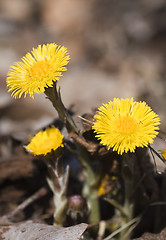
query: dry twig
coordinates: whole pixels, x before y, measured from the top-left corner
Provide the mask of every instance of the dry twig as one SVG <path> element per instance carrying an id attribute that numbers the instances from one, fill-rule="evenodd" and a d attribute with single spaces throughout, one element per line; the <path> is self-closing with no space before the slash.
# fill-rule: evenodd
<path id="1" fill-rule="evenodd" d="M 33 202 L 42 197 L 46 195 L 48 191 L 45 187 L 43 187 L 40 189 L 31 196 L 28 198 L 18 206 L 12 211 L 1 217 L 0 218 L 0 225 L 2 226 L 7 225 L 11 225 L 11 221 L 10 220 L 19 212 L 23 210 L 29 205 Z"/>

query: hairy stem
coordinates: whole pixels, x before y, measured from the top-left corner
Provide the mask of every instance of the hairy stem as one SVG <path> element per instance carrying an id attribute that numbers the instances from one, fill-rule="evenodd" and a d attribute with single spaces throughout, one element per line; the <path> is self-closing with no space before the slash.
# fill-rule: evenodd
<path id="1" fill-rule="evenodd" d="M 60 119 L 65 125 L 69 133 L 73 131 L 75 132 L 79 131 L 77 129 L 77 127 L 72 118 L 70 114 L 69 114 L 62 101 L 61 98 L 60 90 L 58 91 L 57 92 L 56 83 L 54 83 L 54 86 L 45 89 L 45 93 L 47 97 L 52 103 L 54 107 L 58 113 Z"/>

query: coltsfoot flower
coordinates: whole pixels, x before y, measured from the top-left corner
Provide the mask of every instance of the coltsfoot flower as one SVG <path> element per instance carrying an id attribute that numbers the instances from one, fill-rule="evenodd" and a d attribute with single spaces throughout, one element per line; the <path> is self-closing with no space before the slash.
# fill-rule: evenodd
<path id="1" fill-rule="evenodd" d="M 46 45 L 44 44 L 32 49 L 31 53 L 27 53 L 21 60 L 15 63 L 15 65 L 10 67 L 7 77 L 7 86 L 9 89 L 12 93 L 11 95 L 15 98 L 20 98 L 24 93 L 24 98 L 28 93 L 32 99 L 34 97 L 34 93 L 43 93 L 45 90 L 45 88 L 52 87 L 54 82 L 56 82 L 62 76 L 62 72 L 67 70 L 65 66 L 68 62 L 70 58 L 67 51 L 67 48 L 59 46 L 54 43 L 51 43 Z"/>
<path id="2" fill-rule="evenodd" d="M 44 131 L 39 131 L 31 140 L 29 144 L 25 147 L 27 151 L 35 155 L 45 155 L 53 150 L 55 150 L 60 147 L 63 147 L 63 136 L 59 130 L 53 126 L 50 128 L 48 128 Z"/>
<path id="3" fill-rule="evenodd" d="M 109 193 L 114 187 L 114 183 L 117 178 L 116 176 L 110 176 L 106 174 L 102 179 L 102 180 L 98 189 L 98 196 L 102 196 Z"/>
<path id="4" fill-rule="evenodd" d="M 166 161 L 166 148 L 164 148 L 161 152 L 161 154 L 165 161 Z"/>
<path id="5" fill-rule="evenodd" d="M 130 98 L 124 99 L 115 98 L 107 104 L 103 104 L 98 110 L 97 114 L 94 117 L 96 121 L 94 123 L 92 128 L 95 130 L 96 136 L 100 141 L 104 145 L 108 147 L 108 149 L 113 148 L 113 151 L 117 151 L 119 155 L 129 151 L 134 152 L 137 147 L 147 147 L 149 143 L 153 143 L 153 139 L 157 136 L 159 128 L 158 126 L 160 123 L 160 119 L 157 114 L 153 112 L 151 108 L 144 102 L 137 102 L 132 99 L 134 98 L 128 99 Z"/>

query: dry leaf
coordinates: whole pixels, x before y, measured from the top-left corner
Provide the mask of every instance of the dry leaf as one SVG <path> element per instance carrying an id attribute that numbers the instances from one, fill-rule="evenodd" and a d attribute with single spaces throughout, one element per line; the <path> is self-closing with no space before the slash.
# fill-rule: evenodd
<path id="1" fill-rule="evenodd" d="M 30 221 L 28 221 L 23 223 L 10 226 L 1 227 L 0 230 L 0 240 L 51 240 L 79 240 L 82 234 L 86 229 L 88 225 L 84 223 L 77 225 L 65 228 L 61 227 L 52 226 L 44 224 L 34 223 Z"/>
<path id="2" fill-rule="evenodd" d="M 164 228 L 161 232 L 157 234 L 147 233 L 143 234 L 143 236 L 141 236 L 140 238 L 132 239 L 134 240 L 165 240 L 166 238 L 166 228 Z"/>

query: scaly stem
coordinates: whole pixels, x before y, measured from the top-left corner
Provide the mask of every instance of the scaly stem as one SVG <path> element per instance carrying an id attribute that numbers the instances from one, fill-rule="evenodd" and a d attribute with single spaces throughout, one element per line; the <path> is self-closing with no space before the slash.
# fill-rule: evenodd
<path id="1" fill-rule="evenodd" d="M 50 178 L 47 178 L 47 181 L 53 193 L 53 200 L 55 208 L 54 213 L 54 225 L 64 226 L 63 225 L 65 221 L 66 217 L 67 198 L 66 193 L 68 185 L 69 171 L 69 166 L 67 166 L 65 172 L 64 171 L 63 173 L 61 159 L 60 161 L 58 157 L 54 162 L 54 159 L 45 158 L 44 160 L 48 168 L 49 174 L 50 174 Z"/>
<path id="2" fill-rule="evenodd" d="M 91 211 L 90 216 L 90 223 L 97 222 L 100 220 L 100 211 L 99 206 L 98 195 L 97 186 L 98 188 L 99 175 L 93 170 L 90 162 L 89 155 L 85 148 L 79 144 L 77 142 L 77 148 L 79 149 L 79 153 L 80 153 L 77 157 L 79 161 L 83 167 L 83 171 L 86 178 L 83 189 L 83 195 L 87 200 Z"/>
<path id="3" fill-rule="evenodd" d="M 121 224 L 122 226 L 126 224 L 133 219 L 133 203 L 131 198 L 131 194 L 133 191 L 133 168 L 134 160 L 134 155 L 130 154 L 124 154 L 124 156 L 122 160 L 122 173 L 124 181 L 125 187 L 125 200 L 124 204 L 123 209 L 126 214 L 126 216 L 121 216 L 122 218 Z M 125 240 L 130 239 L 130 235 L 127 235 L 128 228 L 125 228 L 120 234 L 120 239 L 124 239 L 123 238 L 126 234 Z"/>
<path id="4" fill-rule="evenodd" d="M 55 82 L 53 87 L 46 88 L 44 93 L 45 93 L 47 97 L 52 103 L 54 107 L 58 113 L 60 119 L 65 125 L 69 133 L 72 131 L 77 132 L 77 127 L 74 122 L 71 116 L 66 109 L 61 99 L 60 91 L 61 90 L 57 91 L 56 84 Z"/>

